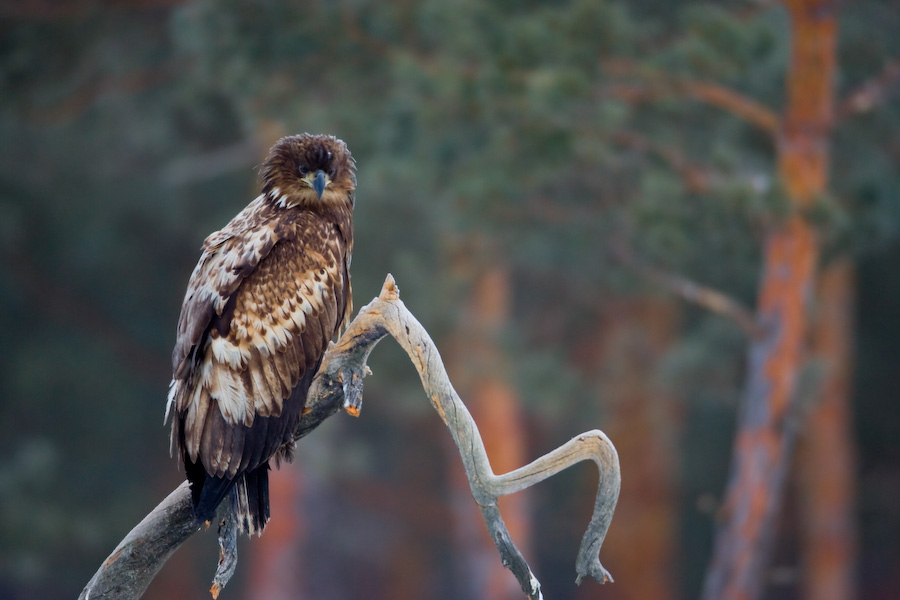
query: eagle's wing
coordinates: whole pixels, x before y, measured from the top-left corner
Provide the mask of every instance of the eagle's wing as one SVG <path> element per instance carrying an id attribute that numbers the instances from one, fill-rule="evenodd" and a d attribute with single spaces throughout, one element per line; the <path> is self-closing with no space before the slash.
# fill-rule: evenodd
<path id="1" fill-rule="evenodd" d="M 227 303 L 245 277 L 251 273 L 279 240 L 282 229 L 276 220 L 264 217 L 264 198 L 260 195 L 222 229 L 208 236 L 204 242 L 201 257 L 191 275 L 178 322 L 176 343 L 172 353 L 174 380 L 186 379 L 198 361 L 197 353 L 215 317 L 222 318 Z M 171 408 L 171 395 L 167 415 Z"/>
<path id="2" fill-rule="evenodd" d="M 183 335 L 191 339 L 174 358 L 176 373 L 171 394 L 178 414 L 173 425 L 180 430 L 181 451 L 195 463 L 199 458 L 210 475 L 234 476 L 236 472 L 254 468 L 266 461 L 288 439 L 299 416 L 310 384 L 329 342 L 341 322 L 348 301 L 349 287 L 340 235 L 332 225 L 307 215 L 294 222 L 257 223 L 250 229 L 234 228 L 232 237 L 213 236 L 193 277 L 191 287 L 200 290 L 199 298 L 207 301 L 195 305 L 186 301 L 179 330 L 179 343 Z M 200 323 L 191 320 L 191 310 Z"/>

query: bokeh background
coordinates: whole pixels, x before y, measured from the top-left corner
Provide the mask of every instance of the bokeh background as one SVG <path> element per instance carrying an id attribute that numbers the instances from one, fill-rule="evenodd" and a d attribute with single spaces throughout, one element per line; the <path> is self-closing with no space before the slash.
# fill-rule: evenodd
<path id="1" fill-rule="evenodd" d="M 774 137 L 722 95 L 725 90 L 778 117 L 784 105 L 791 27 L 785 7 L 769 1 L 443 0 L 409 1 L 19 0 L 0 4 L 0 526 L 0 597 L 11 600 L 73 598 L 125 533 L 182 480 L 162 419 L 176 322 L 185 286 L 205 236 L 222 226 L 257 194 L 255 167 L 278 137 L 304 131 L 333 133 L 347 142 L 359 165 L 353 281 L 357 307 L 376 295 L 388 271 L 396 277 L 406 304 L 435 338 L 456 386 L 478 422 L 498 472 L 519 466 L 587 429 L 603 428 L 620 448 L 624 484 L 620 505 L 601 556 L 617 583 L 574 585 L 574 557 L 592 506 L 597 474 L 581 465 L 503 503 L 504 516 L 544 587 L 545 598 L 673 600 L 698 596 L 710 557 L 715 520 L 725 487 L 737 409 L 745 382 L 748 335 L 734 320 L 685 300 L 670 284 L 675 276 L 721 291 L 752 310 L 759 287 L 762 239 L 791 209 L 778 177 Z M 810 598 L 803 581 L 825 576 L 809 558 L 817 543 L 803 516 L 835 486 L 839 515 L 826 526 L 853 584 L 840 598 L 893 599 L 900 588 L 900 246 L 900 62 L 900 4 L 890 0 L 837 3 L 837 69 L 828 189 L 806 213 L 822 242 L 821 273 L 838 268 L 836 289 L 811 290 L 810 315 L 832 294 L 843 303 L 837 317 L 812 326 L 851 332 L 836 347 L 809 353 L 800 378 L 799 445 L 781 514 L 771 567 L 762 572 L 768 598 Z M 374 351 L 360 419 L 337 415 L 301 443 L 295 464 L 273 477 L 273 522 L 262 539 L 241 542 L 241 562 L 224 598 L 521 598 L 487 538 L 449 436 L 422 393 L 415 372 L 395 345 L 386 340 Z M 149 589 L 146 598 L 205 598 L 217 559 L 214 533 L 197 536 L 175 554 Z M 833 370 L 850 375 L 830 427 L 842 441 L 813 456 L 803 450 L 824 383 Z M 802 477 L 811 464 L 835 465 L 836 486 Z"/>

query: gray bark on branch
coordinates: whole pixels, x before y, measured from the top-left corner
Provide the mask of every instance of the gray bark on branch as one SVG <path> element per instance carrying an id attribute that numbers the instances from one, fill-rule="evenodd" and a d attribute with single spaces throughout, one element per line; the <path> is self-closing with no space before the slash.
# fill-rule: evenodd
<path id="1" fill-rule="evenodd" d="M 448 428 L 459 450 L 474 498 L 500 554 L 502 564 L 514 574 L 527 598 L 534 600 L 542 599 L 540 583 L 513 542 L 499 512 L 497 499 L 535 484 L 580 461 L 591 460 L 597 465 L 600 476 L 593 514 L 583 538 L 576 562 L 577 584 L 587 575 L 604 584 L 613 579 L 599 561 L 599 551 L 612 517 L 619 494 L 620 480 L 618 457 L 614 446 L 603 432 L 594 430 L 582 434 L 525 466 L 502 475 L 495 475 L 492 471 L 476 424 L 452 386 L 435 345 L 425 330 L 399 299 L 399 290 L 389 274 L 380 295 L 362 309 L 338 341 L 329 348 L 307 398 L 307 404 L 295 434 L 295 441 L 304 437 L 330 416 L 343 409 L 354 415 L 359 414 L 362 402 L 362 380 L 368 371 L 366 361 L 375 344 L 387 335 L 393 336 L 409 356 L 420 376 L 427 396 Z M 185 482 L 177 488 L 128 534 L 105 561 L 81 593 L 80 600 L 95 600 L 113 598 L 129 600 L 139 598 L 163 564 L 182 543 L 202 528 L 194 519 L 188 486 Z M 232 526 L 227 517 L 228 511 L 220 510 L 220 561 L 211 592 L 215 597 L 228 581 L 236 566 L 236 544 Z"/>

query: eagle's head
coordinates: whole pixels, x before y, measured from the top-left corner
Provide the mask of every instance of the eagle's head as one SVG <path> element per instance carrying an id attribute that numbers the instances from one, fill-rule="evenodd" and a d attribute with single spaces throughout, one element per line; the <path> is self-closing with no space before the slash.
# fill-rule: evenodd
<path id="1" fill-rule="evenodd" d="M 337 138 L 327 135 L 314 135 L 305 133 L 282 138 L 273 146 L 261 167 L 262 191 L 264 195 L 279 206 L 286 208 L 298 206 L 312 210 L 337 205 L 352 208 L 355 185 L 355 163 L 345 143 Z"/>

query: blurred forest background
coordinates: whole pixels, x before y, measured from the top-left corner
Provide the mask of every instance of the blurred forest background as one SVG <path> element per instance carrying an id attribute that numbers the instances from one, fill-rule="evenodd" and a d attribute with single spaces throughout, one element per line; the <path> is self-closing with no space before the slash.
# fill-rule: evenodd
<path id="1" fill-rule="evenodd" d="M 804 351 L 788 352 L 790 388 L 777 425 L 797 439 L 780 506 L 770 562 L 757 573 L 765 598 L 895 598 L 900 585 L 900 239 L 900 3 L 894 1 L 816 2 L 630 0 L 450 1 L 20 0 L 0 3 L 0 339 L 0 597 L 11 600 L 73 598 L 122 536 L 183 479 L 162 421 L 178 310 L 203 237 L 222 226 L 257 194 L 255 167 L 276 138 L 304 131 L 331 133 L 345 140 L 359 163 L 353 282 L 357 308 L 377 294 L 387 272 L 395 274 L 404 301 L 441 347 L 452 380 L 480 426 L 497 472 L 520 466 L 587 429 L 602 428 L 619 448 L 624 488 L 601 558 L 617 582 L 574 586 L 574 557 L 592 506 L 597 474 L 581 465 L 501 503 L 505 519 L 551 599 L 673 600 L 700 596 L 727 487 L 735 427 L 773 330 L 764 320 L 768 286 L 778 284 L 778 238 L 786 243 L 783 261 L 807 260 L 783 285 L 797 284 L 801 310 L 781 315 Z M 398 347 L 386 340 L 374 351 L 360 419 L 337 415 L 300 444 L 295 464 L 273 477 L 273 521 L 262 539 L 241 542 L 241 562 L 224 598 L 520 598 L 514 578 L 502 569 L 466 486 L 455 448 Z M 205 598 L 217 557 L 213 532 L 180 548 L 148 590 L 146 598 Z M 834 60 L 791 70 L 792 41 L 807 40 Z"/>

